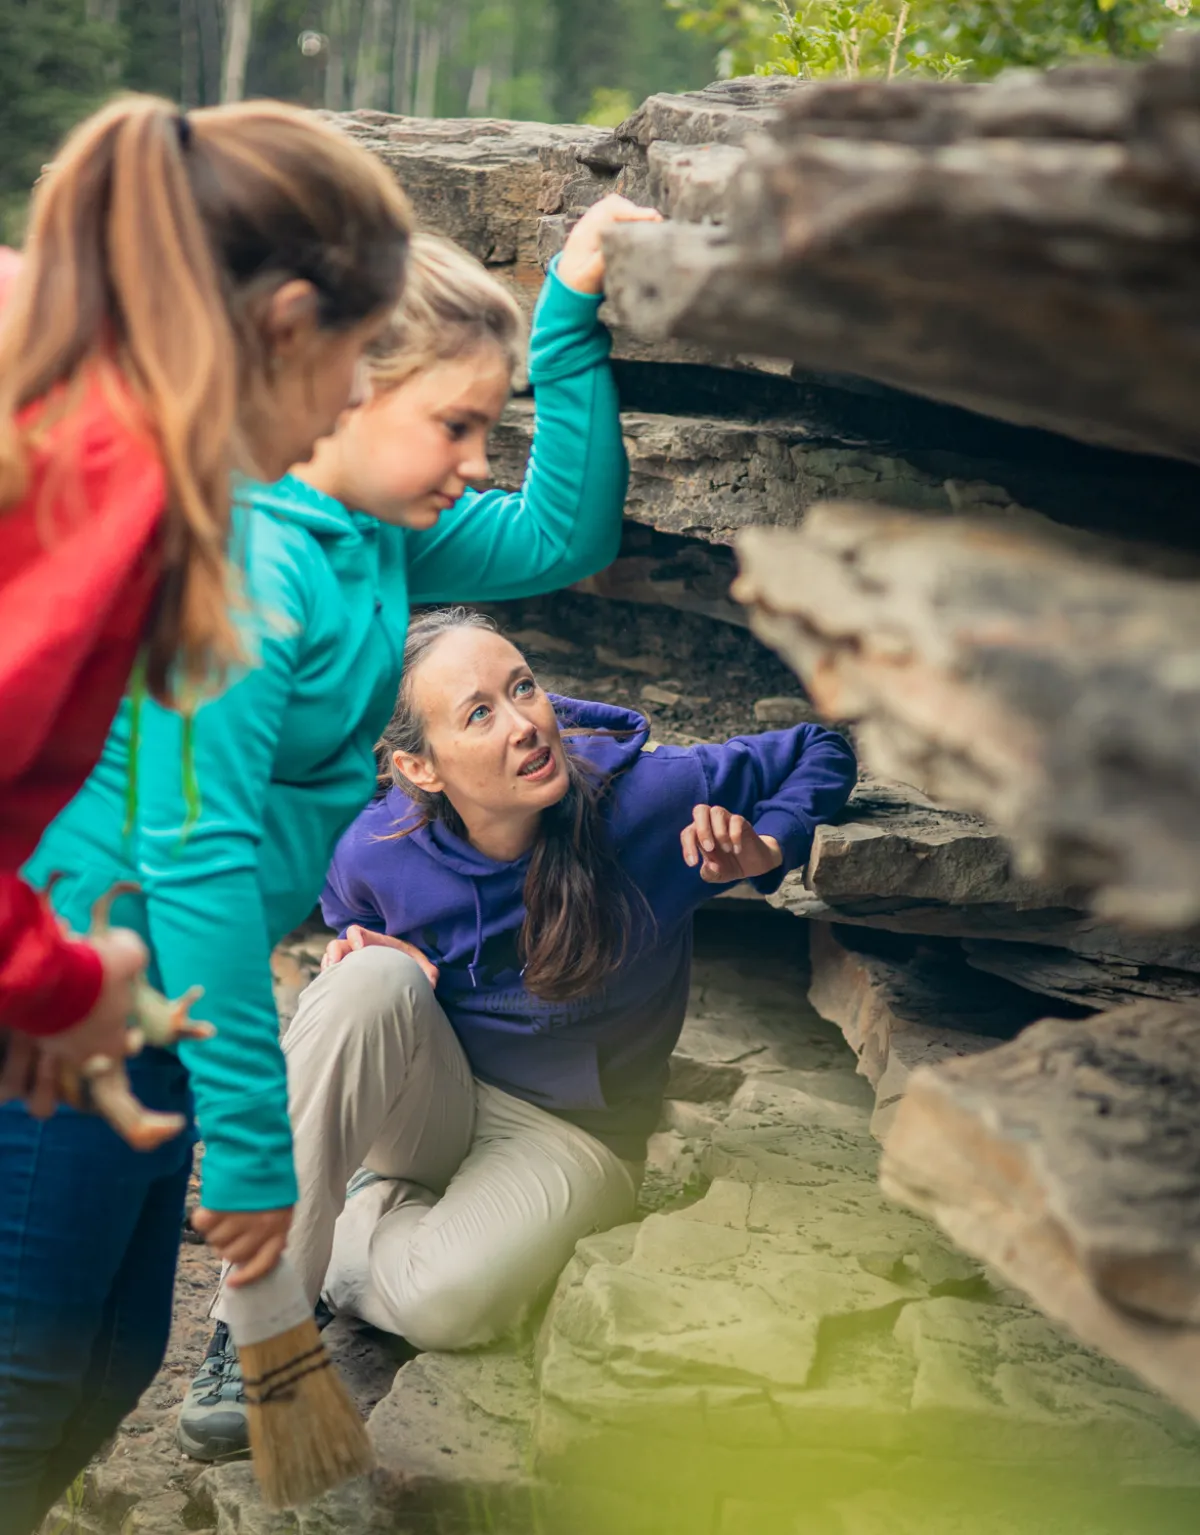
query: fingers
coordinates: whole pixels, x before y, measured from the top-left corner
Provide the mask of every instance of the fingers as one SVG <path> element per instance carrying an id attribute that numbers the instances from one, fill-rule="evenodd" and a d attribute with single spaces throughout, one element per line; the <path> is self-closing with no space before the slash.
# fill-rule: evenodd
<path id="1" fill-rule="evenodd" d="M 418 965 L 429 982 L 432 988 L 436 989 L 439 971 L 437 967 L 426 957 L 422 951 L 413 945 L 401 939 L 389 938 L 385 935 L 372 935 L 376 942 L 383 943 L 396 947 L 411 957 Z"/>
<path id="2" fill-rule="evenodd" d="M 283 1239 L 276 1232 L 265 1236 L 255 1227 L 243 1231 L 221 1247 L 220 1252 L 222 1259 L 240 1267 L 252 1265 L 263 1251 L 275 1246 L 276 1258 L 283 1248 Z"/>
<path id="3" fill-rule="evenodd" d="M 292 1217 L 292 1209 L 242 1212 L 211 1211 L 201 1207 L 192 1214 L 192 1226 L 205 1237 L 209 1246 L 224 1260 L 236 1266 L 236 1272 L 228 1281 L 235 1286 L 251 1283 L 271 1271 L 283 1253 Z"/>
<path id="4" fill-rule="evenodd" d="M 729 828 L 730 818 L 729 813 L 722 807 L 713 805 L 710 809 L 710 817 L 713 836 L 720 850 L 727 853 L 732 852 L 732 842 Z"/>
<path id="5" fill-rule="evenodd" d="M 337 964 L 348 954 L 354 950 L 349 938 L 331 940 L 327 945 L 320 966 L 320 970 L 326 970 Z"/>
<path id="6" fill-rule="evenodd" d="M 693 807 L 693 823 L 680 836 L 685 859 L 692 868 L 699 862 L 702 881 L 713 883 L 725 882 L 732 877 L 725 870 L 717 833 L 719 827 L 724 829 L 728 814 L 719 807 L 698 804 Z"/>
<path id="7" fill-rule="evenodd" d="M 657 209 L 641 206 L 619 194 L 611 193 L 592 205 L 581 218 L 580 223 L 588 222 L 593 225 L 603 225 L 618 222 L 662 222 L 662 215 Z"/>
<path id="8" fill-rule="evenodd" d="M 105 969 L 106 977 L 114 981 L 132 981 L 144 971 L 148 962 L 148 953 L 145 945 L 137 933 L 125 928 L 113 928 L 95 937 L 93 945 L 99 953 Z"/>
<path id="9" fill-rule="evenodd" d="M 26 1097 L 26 1107 L 32 1117 L 41 1120 L 49 1119 L 53 1114 L 59 1101 L 59 1081 L 58 1062 L 44 1051 L 38 1053 L 29 1092 Z"/>
<path id="10" fill-rule="evenodd" d="M 588 209 L 572 230 L 565 244 L 557 269 L 560 280 L 578 291 L 598 294 L 602 290 L 605 273 L 605 260 L 600 240 L 603 230 L 618 222 L 661 222 L 661 216 L 655 209 L 642 207 L 617 194 L 610 194 Z"/>
<path id="11" fill-rule="evenodd" d="M 6 1034 L 3 1063 L 0 1067 L 0 1104 L 23 1097 L 29 1088 L 36 1064 L 37 1046 L 29 1036 L 15 1032 Z"/>
<path id="12" fill-rule="evenodd" d="M 243 1262 L 239 1262 L 228 1278 L 227 1282 L 231 1288 L 240 1288 L 265 1277 L 275 1268 L 283 1254 L 286 1243 L 283 1238 L 275 1238 L 261 1246 L 254 1256 Z"/>
<path id="13" fill-rule="evenodd" d="M 403 939 L 354 925 L 347 929 L 346 942 L 356 949 L 373 946 L 394 948 L 408 955 L 417 963 L 428 980 L 432 988 L 436 989 L 439 974 L 438 967 L 431 962 L 420 949 Z"/>

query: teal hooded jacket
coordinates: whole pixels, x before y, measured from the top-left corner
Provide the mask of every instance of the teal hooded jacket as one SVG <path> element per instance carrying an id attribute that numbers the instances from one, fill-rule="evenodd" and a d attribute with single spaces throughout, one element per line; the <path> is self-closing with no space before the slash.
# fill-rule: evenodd
<path id="1" fill-rule="evenodd" d="M 269 961 L 272 947 L 313 910 L 338 838 L 373 795 L 374 745 L 393 712 L 411 603 L 495 601 L 558 589 L 606 566 L 617 554 L 627 473 L 606 333 L 597 318 L 599 299 L 567 288 L 551 271 L 539 300 L 530 338 L 529 374 L 537 408 L 533 451 L 520 492 L 469 492 L 428 531 L 383 525 L 291 477 L 250 491 L 235 515 L 235 538 L 251 602 L 247 624 L 256 661 L 188 721 L 150 701 L 124 702 L 93 776 L 46 833 L 26 871 L 36 884 L 57 872 L 53 903 L 75 929 L 86 930 L 91 902 L 118 879 L 138 881 L 140 894 L 119 898 L 112 915 L 147 938 L 153 979 L 172 998 L 197 983 L 206 989 L 195 1013 L 217 1027 L 214 1039 L 179 1046 L 191 1077 L 204 1154 L 202 1202 L 214 1210 L 269 1210 L 296 1202 L 286 1086 Z"/>

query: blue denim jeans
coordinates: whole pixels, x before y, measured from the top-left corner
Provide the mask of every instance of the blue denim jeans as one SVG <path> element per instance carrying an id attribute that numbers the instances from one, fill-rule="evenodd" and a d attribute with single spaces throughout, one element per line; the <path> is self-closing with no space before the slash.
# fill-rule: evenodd
<path id="1" fill-rule="evenodd" d="M 50 1506 L 131 1411 L 161 1365 L 170 1329 L 174 1278 L 194 1136 L 190 1129 L 151 1154 L 132 1151 L 100 1119 L 64 1108 L 40 1124 L 19 1105 L 0 1105 L 0 1535 L 30 1535 Z M 148 1049 L 129 1066 L 135 1092 L 150 1108 L 192 1114 L 186 1071 L 172 1052 Z"/>

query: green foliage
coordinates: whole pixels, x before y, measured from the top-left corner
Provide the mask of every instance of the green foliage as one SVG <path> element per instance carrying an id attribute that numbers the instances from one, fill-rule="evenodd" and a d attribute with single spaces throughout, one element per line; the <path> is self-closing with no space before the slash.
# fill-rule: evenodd
<path id="1" fill-rule="evenodd" d="M 245 69 L 245 93 L 331 108 L 366 107 L 405 113 L 616 123 L 651 92 L 696 89 L 712 79 L 711 47 L 703 34 L 681 30 L 666 0 L 253 0 L 253 27 Z M 152 91 L 190 107 L 218 101 L 227 36 L 228 0 L 0 0 L 0 241 L 19 239 L 28 190 L 68 129 L 117 89 Z"/>
<path id="2" fill-rule="evenodd" d="M 88 20 L 83 0 L 0 0 L 0 169 L 0 241 L 19 237 L 25 194 L 61 137 L 82 115 L 106 95 L 122 56 L 121 36 L 114 26 Z"/>
<path id="3" fill-rule="evenodd" d="M 600 87 L 594 90 L 590 107 L 580 120 L 584 123 L 601 127 L 615 127 L 631 114 L 638 104 L 629 90 Z"/>
<path id="4" fill-rule="evenodd" d="M 68 1488 L 64 1496 L 67 1511 L 55 1521 L 50 1535 L 75 1535 L 80 1527 L 80 1519 L 83 1509 L 85 1497 L 85 1472 L 80 1472 Z"/>
<path id="5" fill-rule="evenodd" d="M 677 13 L 678 26 L 683 31 L 716 44 L 715 70 L 720 79 L 749 74 L 783 60 L 787 48 L 778 31 L 781 20 L 788 27 L 793 14 L 763 0 L 666 0 L 669 7 Z"/>
<path id="6" fill-rule="evenodd" d="M 676 13 L 667 0 L 550 0 L 552 27 L 549 63 L 552 108 L 559 121 L 592 120 L 597 91 L 625 91 L 636 105 L 653 92 L 693 89 L 708 83 L 712 76 L 711 48 L 703 36 L 678 28 Z"/>
<path id="7" fill-rule="evenodd" d="M 781 10 L 769 0 L 668 0 L 680 11 L 680 26 L 712 39 L 718 47 L 717 63 L 721 74 L 786 73 L 803 79 L 911 74 L 987 79 L 1009 67 L 1043 67 L 1082 58 L 1134 58 L 1156 50 L 1168 30 L 1191 21 L 1189 0 L 802 0 Z"/>

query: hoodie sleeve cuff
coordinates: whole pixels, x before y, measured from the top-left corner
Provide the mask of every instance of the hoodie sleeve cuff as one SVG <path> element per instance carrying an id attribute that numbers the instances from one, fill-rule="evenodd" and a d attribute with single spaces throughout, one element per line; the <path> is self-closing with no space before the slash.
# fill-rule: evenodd
<path id="1" fill-rule="evenodd" d="M 528 376 L 532 387 L 587 371 L 606 360 L 611 349 L 611 337 L 597 317 L 604 295 L 579 292 L 561 281 L 557 274 L 559 255 L 551 263 L 535 310 L 529 345 Z"/>
<path id="2" fill-rule="evenodd" d="M 769 873 L 748 882 L 762 894 L 769 895 L 776 891 L 787 874 L 807 861 L 813 841 L 813 829 L 801 820 L 781 810 L 770 810 L 754 823 L 754 830 L 760 836 L 770 836 L 779 844 L 782 856 L 781 864 Z"/>

